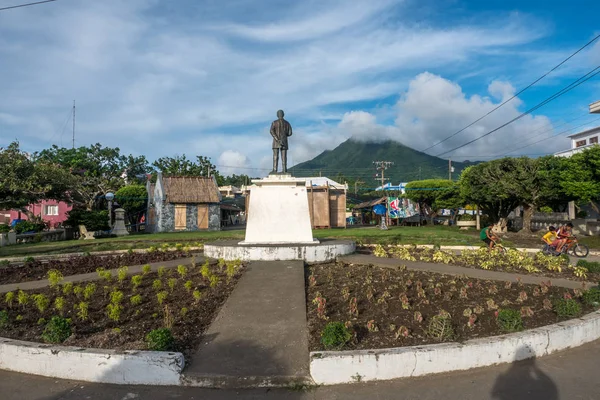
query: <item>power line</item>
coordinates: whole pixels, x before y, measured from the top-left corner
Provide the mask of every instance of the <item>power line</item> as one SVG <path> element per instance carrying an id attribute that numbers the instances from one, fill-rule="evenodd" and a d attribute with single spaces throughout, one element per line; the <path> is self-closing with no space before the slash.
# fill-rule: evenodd
<path id="1" fill-rule="evenodd" d="M 44 1 L 40 1 L 31 3 L 23 4 L 12 6 L 0 8 L 0 12 L 1 11 L 18 8 L 30 6 L 46 3 L 57 1 L 58 0 L 46 0 Z"/>
<path id="2" fill-rule="evenodd" d="M 498 127 L 463 144 L 443 152 L 436 155 L 436 157 L 450 153 L 475 142 L 499 130 L 520 119 L 545 105 L 573 89 L 597 75 L 599 72 L 600 66 L 598 66 L 559 91 L 535 106 L 523 113 Z"/>
<path id="3" fill-rule="evenodd" d="M 437 142 L 436 143 L 421 151 L 424 152 L 446 141 L 464 131 L 500 108 L 517 97 L 531 87 L 554 71 L 565 63 L 588 46 L 597 40 L 600 36 L 599 34 L 564 60 L 550 70 L 546 73 L 524 88 L 515 94 L 510 98 L 500 104 L 484 115 L 463 128 L 442 140 Z"/>

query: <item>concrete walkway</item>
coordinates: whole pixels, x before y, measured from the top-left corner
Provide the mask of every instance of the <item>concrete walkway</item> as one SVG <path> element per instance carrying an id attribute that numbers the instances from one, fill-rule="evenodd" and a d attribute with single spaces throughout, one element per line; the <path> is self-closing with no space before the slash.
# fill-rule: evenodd
<path id="1" fill-rule="evenodd" d="M 70 381 L 0 371 L 0 399 L 5 400 L 78 400 L 82 399 L 99 400 L 161 400 L 168 399 L 191 400 L 205 399 L 210 400 L 257 399 L 314 400 L 485 400 L 594 400 L 600 399 L 600 381 L 597 373 L 600 356 L 600 340 L 578 348 L 569 350 L 538 359 L 511 364 L 418 378 L 334 386 L 324 386 L 306 390 L 275 389 L 216 390 L 200 388 L 104 385 Z"/>
<path id="2" fill-rule="evenodd" d="M 393 268 L 404 265 L 409 269 L 455 275 L 465 275 L 475 279 L 506 281 L 516 282 L 519 280 L 525 284 L 539 284 L 543 281 L 546 282 L 550 280 L 553 286 L 563 287 L 570 289 L 581 289 L 583 284 L 588 288 L 596 286 L 596 283 L 571 280 L 524 274 L 494 271 L 435 263 L 430 263 L 419 261 L 408 261 L 392 258 L 382 258 L 371 255 L 357 254 L 340 257 L 339 261 L 352 264 L 370 264 L 382 267 Z"/>
<path id="3" fill-rule="evenodd" d="M 0 286 L 0 294 L 17 290 L 31 290 L 40 289 L 49 286 L 48 279 L 33 281 L 1 285 Z M 191 265 L 192 261 L 192 257 L 174 260 L 151 263 L 150 264 L 152 271 L 157 271 L 159 267 L 163 266 L 169 269 L 171 268 L 175 268 L 179 265 Z M 97 272 L 93 272 L 91 273 L 79 274 L 75 275 L 65 276 L 63 282 L 74 282 L 72 283 L 94 281 L 99 279 Z M 128 266 L 128 275 L 140 274 L 145 264 L 144 265 Z M 196 264 L 200 265 L 205 262 L 205 258 L 201 255 L 196 255 Z M 117 276 L 118 269 L 112 269 L 111 272 L 114 278 Z M 8 267 L 11 268 L 21 268 L 19 267 Z"/>
<path id="4" fill-rule="evenodd" d="M 306 318 L 304 267 L 303 261 L 275 261 L 271 262 L 251 262 L 232 293 L 205 334 L 205 341 L 200 346 L 196 354 L 192 356 L 190 365 L 183 372 L 191 385 L 221 387 L 249 387 L 259 384 L 284 385 L 310 382 L 309 373 L 308 333 Z"/>

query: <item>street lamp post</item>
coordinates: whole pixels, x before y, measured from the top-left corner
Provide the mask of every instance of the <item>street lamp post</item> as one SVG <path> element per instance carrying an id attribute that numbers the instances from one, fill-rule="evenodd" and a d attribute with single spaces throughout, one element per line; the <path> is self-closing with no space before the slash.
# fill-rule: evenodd
<path id="1" fill-rule="evenodd" d="M 111 229 L 111 231 L 113 227 L 112 220 L 112 210 L 113 202 L 115 195 L 111 192 L 107 193 L 106 193 L 105 197 L 108 202 L 108 214 L 109 226 Z"/>

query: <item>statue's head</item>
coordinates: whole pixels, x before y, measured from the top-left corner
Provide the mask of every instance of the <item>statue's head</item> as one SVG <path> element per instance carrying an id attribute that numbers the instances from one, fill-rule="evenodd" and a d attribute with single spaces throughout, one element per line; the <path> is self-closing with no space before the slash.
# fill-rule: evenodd
<path id="1" fill-rule="evenodd" d="M 282 110 L 278 110 L 277 113 L 277 117 L 280 119 L 284 117 L 284 111 Z"/>

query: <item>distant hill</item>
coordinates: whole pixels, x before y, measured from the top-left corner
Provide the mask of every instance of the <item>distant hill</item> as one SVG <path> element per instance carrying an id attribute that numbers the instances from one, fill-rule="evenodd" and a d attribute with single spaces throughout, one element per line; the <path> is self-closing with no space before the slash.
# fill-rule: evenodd
<path id="1" fill-rule="evenodd" d="M 414 180 L 436 178 L 448 178 L 448 160 L 429 155 L 418 151 L 394 141 L 388 141 L 376 143 L 357 141 L 351 138 L 344 142 L 334 149 L 325 151 L 313 159 L 299 164 L 289 170 L 296 176 L 326 176 L 333 179 L 341 175 L 350 181 L 354 181 L 358 178 L 365 182 L 362 187 L 374 187 L 379 186 L 379 181 L 375 181 L 376 169 L 372 161 L 391 161 L 395 163 L 385 171 L 386 181 L 395 184 Z M 472 162 L 451 162 L 454 168 L 453 179 L 457 178 L 462 170 L 468 166 L 476 164 Z"/>

